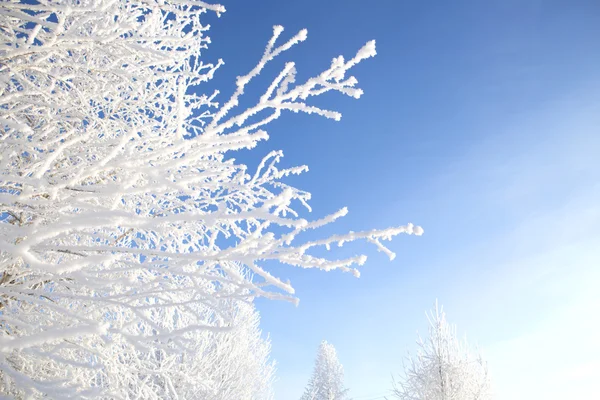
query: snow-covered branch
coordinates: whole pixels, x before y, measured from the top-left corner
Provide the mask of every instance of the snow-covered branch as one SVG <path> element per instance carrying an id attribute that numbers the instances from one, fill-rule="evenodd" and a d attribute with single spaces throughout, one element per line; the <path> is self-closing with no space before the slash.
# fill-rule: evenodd
<path id="1" fill-rule="evenodd" d="M 282 152 L 269 153 L 254 173 L 227 156 L 233 151 L 252 147 L 269 137 L 263 128 L 286 110 L 340 119 L 340 113 L 310 105 L 311 98 L 332 90 L 357 98 L 362 94 L 349 70 L 360 61 L 375 55 L 375 42 L 369 42 L 347 61 L 341 56 L 334 58 L 329 68 L 302 83 L 296 83 L 296 66 L 289 61 L 251 108 L 238 109 L 247 84 L 269 64 L 307 37 L 305 29 L 281 43 L 282 27 L 276 26 L 260 60 L 251 71 L 237 79 L 235 93 L 221 105 L 217 102 L 218 92 L 203 93 L 203 83 L 211 79 L 223 61 L 204 62 L 201 51 L 211 42 L 201 19 L 206 12 L 222 13 L 225 8 L 193 0 L 55 0 L 0 2 L 0 290 L 0 379 L 4 388 L 59 397 L 72 393 L 91 398 L 99 393 L 137 393 L 144 398 L 153 398 L 152 385 L 141 370 L 150 368 L 143 357 L 154 348 L 171 358 L 171 367 L 182 364 L 172 353 L 184 351 L 196 335 L 216 335 L 232 326 L 234 316 L 228 310 L 232 301 L 248 301 L 257 296 L 295 301 L 292 286 L 261 266 L 270 260 L 297 267 L 358 272 L 355 267 L 364 263 L 364 255 L 336 261 L 309 254 L 316 247 L 367 239 L 392 259 L 394 255 L 381 242 L 401 233 L 421 235 L 422 229 L 414 225 L 342 235 L 306 242 L 297 240 L 301 233 L 327 224 L 344 215 L 346 209 L 314 222 L 300 217 L 299 208 L 309 208 L 310 194 L 284 183 L 285 177 L 304 172 L 306 167 L 279 169 Z M 165 391 L 176 386 L 171 377 L 159 383 Z M 64 365 L 88 366 L 77 375 Z M 45 366 L 30 371 L 33 360 Z"/>

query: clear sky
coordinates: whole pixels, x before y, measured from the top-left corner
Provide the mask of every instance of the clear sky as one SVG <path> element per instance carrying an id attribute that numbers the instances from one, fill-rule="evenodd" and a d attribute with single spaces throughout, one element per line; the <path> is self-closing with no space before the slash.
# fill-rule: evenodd
<path id="1" fill-rule="evenodd" d="M 378 56 L 365 61 L 353 70 L 366 94 L 359 100 L 333 95 L 318 99 L 318 104 L 343 112 L 341 123 L 313 116 L 285 115 L 268 128 L 272 138 L 251 153 L 260 157 L 272 149 L 284 150 L 286 166 L 308 164 L 311 171 L 288 182 L 313 194 L 313 218 L 318 218 L 347 205 L 351 214 L 320 233 L 324 235 L 415 222 L 426 229 L 423 237 L 398 236 L 391 247 L 399 256 L 392 262 L 365 244 L 332 250 L 331 257 L 366 252 L 370 256 L 359 279 L 340 272 L 329 273 L 273 266 L 272 273 L 291 280 L 301 301 L 298 307 L 285 303 L 258 301 L 264 331 L 269 332 L 278 366 L 277 400 L 298 399 L 311 373 L 319 342 L 324 339 L 334 344 L 346 373 L 346 383 L 356 400 L 378 400 L 391 387 L 391 374 L 402 371 L 402 356 L 413 349 L 417 331 L 426 331 L 425 313 L 438 298 L 461 333 L 480 346 L 490 364 L 498 399 L 597 399 L 600 392 L 600 316 L 600 52 L 600 3 L 594 0 L 535 1 L 531 0 L 445 1 L 372 0 L 222 1 L 228 10 L 220 19 L 210 18 L 213 48 L 203 54 L 207 58 L 222 57 L 226 63 L 214 81 L 225 94 L 233 91 L 234 76 L 247 72 L 258 60 L 275 24 L 286 27 L 285 36 L 307 27 L 309 38 L 264 72 L 251 96 L 257 94 L 289 59 L 297 62 L 300 80 L 322 71 L 336 55 L 350 56 L 368 40 L 376 39 Z"/>

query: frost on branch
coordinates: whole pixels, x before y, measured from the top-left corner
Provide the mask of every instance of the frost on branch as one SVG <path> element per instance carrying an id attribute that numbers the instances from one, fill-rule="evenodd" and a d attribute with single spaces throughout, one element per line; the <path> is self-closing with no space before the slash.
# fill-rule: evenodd
<path id="1" fill-rule="evenodd" d="M 256 296 L 293 300 L 293 288 L 260 266 L 269 259 L 297 267 L 352 271 L 366 260 L 363 255 L 335 261 L 311 255 L 312 249 L 364 238 L 392 257 L 381 241 L 400 233 L 421 234 L 423 229 L 413 226 L 346 234 L 309 242 L 297 241 L 298 234 L 332 222 L 346 213 L 345 209 L 321 220 L 307 221 L 299 216 L 297 206 L 307 207 L 311 194 L 285 184 L 284 177 L 306 171 L 306 167 L 278 169 L 281 152 L 268 154 L 255 172 L 227 156 L 233 151 L 254 146 L 268 137 L 263 127 L 288 110 L 339 119 L 340 113 L 310 105 L 311 98 L 332 90 L 358 98 L 362 92 L 348 70 L 365 58 L 375 55 L 375 42 L 368 42 L 353 58 L 334 57 L 329 68 L 305 82 L 297 83 L 294 63 L 287 62 L 253 107 L 241 111 L 237 105 L 248 84 L 264 67 L 307 36 L 304 30 L 286 41 L 280 39 L 284 28 L 277 26 L 258 63 L 248 74 L 238 77 L 234 94 L 222 104 L 217 103 L 218 92 L 204 94 L 201 84 L 211 79 L 223 61 L 205 62 L 200 55 L 210 42 L 200 16 L 208 11 L 223 12 L 223 7 L 193 0 L 127 1 L 123 0 L 3 1 L 0 6 L 0 368 L 1 388 L 20 388 L 28 395 L 93 397 L 101 393 L 137 393 L 148 381 L 138 368 L 155 348 L 170 354 L 186 350 L 191 332 L 225 332 L 233 328 L 229 302 L 249 300 Z M 165 368 L 165 377 L 182 362 L 175 357 Z M 115 347 L 129 351 L 130 356 L 117 357 Z M 174 386 L 168 379 L 158 385 L 165 391 Z M 33 360 L 45 367 L 32 370 Z"/>

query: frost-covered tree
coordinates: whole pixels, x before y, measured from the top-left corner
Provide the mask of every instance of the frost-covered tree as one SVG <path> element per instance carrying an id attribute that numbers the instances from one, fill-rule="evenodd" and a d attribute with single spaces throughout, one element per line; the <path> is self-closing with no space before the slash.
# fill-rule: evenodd
<path id="1" fill-rule="evenodd" d="M 410 357 L 404 367 L 404 374 L 398 383 L 394 382 L 394 397 L 403 400 L 487 400 L 492 398 L 487 364 L 482 358 L 481 354 L 471 350 L 465 339 L 459 341 L 456 331 L 456 327 L 447 322 L 443 308 L 439 308 L 436 301 L 435 309 L 427 316 L 429 323 L 428 336 L 425 340 L 419 336 L 417 341 L 418 349 L 416 357 Z"/>
<path id="2" fill-rule="evenodd" d="M 158 354 L 163 358 L 173 357 L 178 369 L 178 375 L 173 374 L 173 368 L 167 368 L 178 397 L 188 399 L 206 399 L 219 400 L 238 399 L 243 400 L 272 399 L 272 383 L 274 376 L 274 363 L 269 359 L 270 351 L 270 342 L 262 338 L 259 326 L 260 317 L 252 304 L 236 301 L 231 303 L 232 330 L 224 332 L 192 331 L 187 337 L 190 342 L 189 351 L 180 354 L 164 352 Z M 165 391 L 156 398 L 168 398 L 171 393 Z"/>
<path id="3" fill-rule="evenodd" d="M 347 394 L 348 390 L 344 386 L 344 376 L 343 367 L 339 361 L 334 346 L 326 341 L 322 341 L 319 347 L 314 369 L 301 400 L 343 400 L 348 399 Z"/>
<path id="4" fill-rule="evenodd" d="M 270 260 L 297 267 L 358 272 L 355 267 L 365 262 L 364 255 L 338 260 L 311 255 L 314 249 L 364 238 L 391 257 L 395 256 L 380 242 L 400 233 L 421 234 L 422 229 L 411 224 L 394 228 L 344 234 L 311 241 L 298 240 L 300 234 L 332 222 L 346 214 L 346 208 L 323 218 L 309 221 L 300 215 L 299 205 L 308 209 L 309 193 L 285 184 L 285 176 L 306 171 L 306 166 L 278 169 L 282 152 L 268 153 L 254 171 L 230 158 L 233 151 L 252 147 L 269 137 L 263 128 L 287 110 L 339 119 L 341 114 L 309 104 L 313 97 L 332 91 L 358 98 L 362 92 L 348 71 L 359 62 L 375 55 L 375 42 L 369 42 L 352 58 L 335 57 L 328 68 L 304 82 L 296 82 L 294 62 L 288 62 L 252 106 L 243 110 L 237 106 L 247 86 L 265 67 L 308 36 L 304 30 L 282 41 L 283 28 L 277 25 L 254 69 L 237 78 L 235 92 L 222 103 L 217 103 L 219 92 L 204 92 L 203 83 L 211 79 L 223 61 L 207 62 L 200 53 L 210 44 L 203 14 L 224 12 L 224 7 L 195 0 L 13 0 L 0 2 L 0 387 L 3 392 L 18 390 L 23 396 L 61 398 L 132 398 L 176 398 L 178 373 L 188 356 L 203 364 L 205 338 L 235 329 L 233 304 L 260 296 L 295 301 L 293 287 L 262 267 Z M 220 379 L 225 379 L 237 365 L 228 359 Z M 197 379 L 198 389 L 216 384 Z"/>
<path id="5" fill-rule="evenodd" d="M 227 314 L 232 329 L 222 331 L 202 330 L 191 330 L 166 341 L 160 339 L 137 345 L 120 337 L 108 335 L 87 362 L 67 368 L 55 357 L 44 359 L 43 354 L 50 346 L 43 346 L 13 354 L 10 362 L 31 366 L 27 373 L 27 380 L 0 383 L 0 393 L 20 398 L 26 393 L 27 383 L 48 380 L 49 374 L 56 379 L 61 378 L 66 381 L 76 378 L 79 383 L 91 386 L 88 390 L 77 392 L 50 386 L 45 391 L 54 398 L 101 398 L 108 399 L 121 398 L 168 399 L 210 399 L 215 400 L 236 399 L 251 400 L 272 398 L 273 362 L 269 360 L 270 342 L 261 337 L 259 326 L 259 316 L 253 305 L 238 301 L 229 301 L 228 304 L 221 304 L 220 311 Z M 207 323 L 215 317 L 213 310 L 207 308 L 200 313 Z"/>

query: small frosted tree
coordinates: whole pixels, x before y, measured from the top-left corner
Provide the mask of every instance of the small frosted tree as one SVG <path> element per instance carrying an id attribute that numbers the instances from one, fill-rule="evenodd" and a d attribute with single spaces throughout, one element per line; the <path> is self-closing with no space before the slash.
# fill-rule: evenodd
<path id="1" fill-rule="evenodd" d="M 427 339 L 419 337 L 417 342 L 418 350 L 415 357 L 409 357 L 404 366 L 404 374 L 398 382 L 394 382 L 393 394 L 395 398 L 403 400 L 487 400 L 492 398 L 487 364 L 479 353 L 471 350 L 465 339 L 458 340 L 455 326 L 447 323 L 444 311 L 436 302 L 435 309 L 427 316 L 429 324 Z"/>
<path id="2" fill-rule="evenodd" d="M 248 84 L 270 64 L 308 36 L 305 29 L 282 41 L 283 28 L 277 25 L 256 65 L 237 79 L 234 93 L 219 104 L 217 91 L 205 92 L 203 84 L 214 76 L 222 61 L 206 62 L 201 52 L 210 44 L 203 14 L 224 12 L 224 7 L 194 0 L 13 0 L 0 2 L 0 390 L 34 398 L 84 398 L 111 397 L 176 398 L 182 364 L 180 353 L 208 363 L 204 347 L 206 335 L 234 329 L 235 314 L 230 311 L 231 301 L 251 301 L 258 296 L 295 301 L 293 287 L 262 267 L 268 261 L 304 268 L 358 272 L 356 268 L 367 260 L 360 255 L 338 260 L 314 255 L 314 249 L 361 239 L 394 257 L 381 242 L 401 233 L 422 234 L 422 228 L 411 225 L 337 235 L 310 241 L 301 240 L 302 233 L 330 223 L 348 213 L 345 208 L 321 219 L 309 220 L 300 216 L 300 207 L 309 210 L 310 194 L 285 183 L 286 176 L 307 171 L 307 167 L 278 168 L 282 152 L 268 153 L 254 171 L 230 157 L 235 150 L 251 148 L 269 136 L 263 128 L 286 111 L 314 114 L 338 120 L 340 113 L 311 105 L 312 98 L 330 91 L 358 98 L 362 93 L 349 69 L 376 54 L 373 40 L 348 59 L 336 56 L 322 72 L 303 82 L 296 82 L 296 64 L 287 61 L 258 99 L 246 110 L 238 106 Z M 233 359 L 220 367 L 226 370 L 238 368 Z M 214 382 L 199 381 L 198 386 L 214 387 Z"/>
<path id="3" fill-rule="evenodd" d="M 343 400 L 348 399 L 347 394 L 348 390 L 344 386 L 344 376 L 343 367 L 339 361 L 334 346 L 326 341 L 322 341 L 319 347 L 314 369 L 311 377 L 303 395 L 300 400 Z"/>

